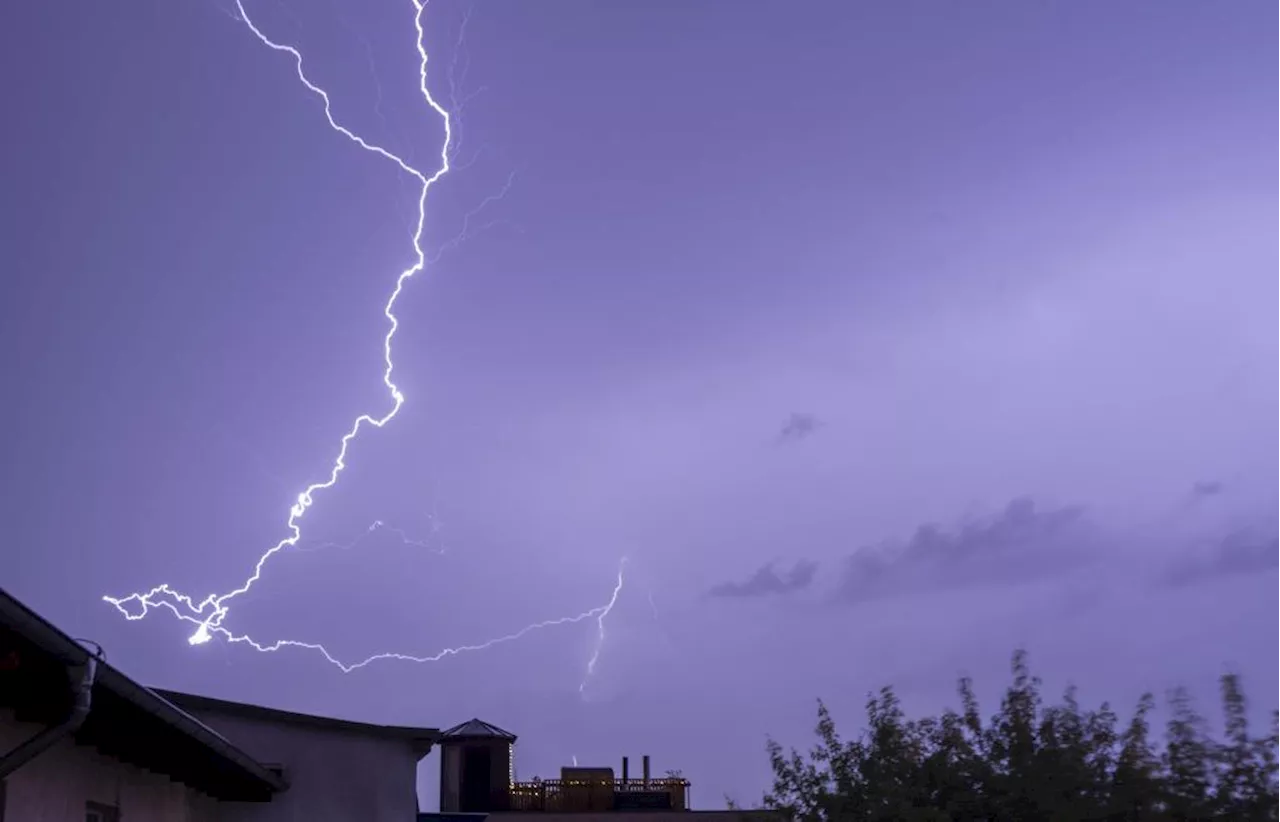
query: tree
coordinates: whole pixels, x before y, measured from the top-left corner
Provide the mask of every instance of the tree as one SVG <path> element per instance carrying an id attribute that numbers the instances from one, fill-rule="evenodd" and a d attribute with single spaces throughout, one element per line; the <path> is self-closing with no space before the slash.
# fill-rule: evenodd
<path id="1" fill-rule="evenodd" d="M 1140 699 L 1133 716 L 1121 737 L 1115 768 L 1112 774 L 1107 806 L 1107 819 L 1113 822 L 1141 822 L 1160 818 L 1160 810 L 1163 804 L 1163 787 L 1161 783 L 1160 758 L 1149 739 L 1150 729 L 1148 718 L 1155 705 L 1153 696 L 1146 692 Z"/>
<path id="2" fill-rule="evenodd" d="M 1163 757 L 1163 784 L 1165 800 L 1164 805 L 1171 819 L 1186 820 L 1212 818 L 1212 806 L 1214 750 L 1203 720 L 1195 711 L 1189 695 L 1184 688 L 1179 687 L 1172 691 L 1169 700 L 1171 715 L 1166 727 L 1166 745 Z"/>
<path id="3" fill-rule="evenodd" d="M 1275 713 L 1269 735 L 1251 737 L 1247 722 L 1247 706 L 1238 676 L 1223 676 L 1220 685 L 1225 720 L 1223 741 L 1213 740 L 1185 690 L 1172 690 L 1162 751 L 1151 740 L 1150 715 L 1155 709 L 1155 698 L 1145 693 L 1125 726 L 1107 703 L 1084 711 L 1071 687 L 1057 704 L 1046 705 L 1022 650 L 1012 656 L 1012 680 L 996 713 L 985 724 L 968 678 L 958 682 L 960 709 L 916 720 L 906 718 L 894 690 L 884 687 L 866 702 L 866 726 L 855 739 L 842 739 L 825 704 L 818 703 L 817 741 L 806 757 L 770 739 L 767 748 L 775 780 L 763 804 L 787 822 L 943 822 L 953 820 L 1172 822 L 1179 820 L 1277 820 L 1277 747 L 1280 743 L 1280 712 Z"/>

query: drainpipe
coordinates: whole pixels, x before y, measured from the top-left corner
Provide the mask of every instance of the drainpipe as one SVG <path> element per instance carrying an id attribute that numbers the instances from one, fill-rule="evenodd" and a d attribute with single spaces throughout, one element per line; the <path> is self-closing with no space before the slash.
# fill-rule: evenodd
<path id="1" fill-rule="evenodd" d="M 73 702 L 69 715 L 61 723 L 44 729 L 0 758 L 0 780 L 4 779 L 80 728 L 90 711 L 93 685 L 96 675 L 97 658 L 89 655 L 84 662 L 68 666 L 67 671 L 72 686 Z"/>

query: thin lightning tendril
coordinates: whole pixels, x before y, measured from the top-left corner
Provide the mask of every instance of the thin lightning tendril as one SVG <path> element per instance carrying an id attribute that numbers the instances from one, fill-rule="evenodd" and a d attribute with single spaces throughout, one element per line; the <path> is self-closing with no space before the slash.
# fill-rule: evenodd
<path id="1" fill-rule="evenodd" d="M 253 21 L 244 7 L 244 0 L 234 0 L 238 18 L 265 47 L 292 57 L 298 81 L 321 100 L 329 127 L 364 150 L 390 161 L 420 184 L 416 225 L 412 238 L 416 261 L 400 273 L 382 312 L 390 325 L 383 341 L 383 382 L 392 399 L 392 408 L 379 418 L 367 413 L 357 417 L 343 437 L 327 478 L 312 484 L 298 495 L 286 521 L 288 534 L 259 557 L 250 576 L 238 587 L 222 594 L 212 594 L 199 602 L 163 583 L 144 593 L 102 597 L 131 622 L 145 618 L 152 609 L 163 608 L 197 628 L 187 641 L 192 645 L 205 644 L 216 634 L 231 643 L 244 643 L 263 653 L 289 648 L 302 648 L 319 652 L 325 659 L 347 673 L 383 659 L 422 663 L 514 641 L 536 630 L 597 619 L 600 635 L 587 669 L 587 677 L 593 673 L 604 638 L 604 620 L 614 606 L 623 587 L 624 578 L 621 564 L 613 592 L 607 604 L 576 615 L 534 623 L 512 633 L 476 644 L 453 647 L 425 656 L 388 652 L 375 654 L 353 664 L 340 661 L 321 644 L 288 639 L 264 644 L 245 634 L 235 634 L 223 626 L 233 599 L 249 592 L 262 576 L 266 562 L 284 549 L 297 546 L 302 536 L 300 522 L 315 501 L 315 494 L 333 487 L 344 470 L 350 445 L 364 427 L 382 428 L 397 416 L 406 399 L 393 379 L 392 343 L 400 324 L 394 309 L 407 281 L 431 262 L 422 247 L 428 193 L 433 184 L 449 172 L 454 135 L 450 113 L 434 99 L 427 85 L 428 56 L 422 19 L 428 0 L 410 0 L 415 10 L 414 23 L 419 61 L 419 91 L 429 107 L 442 119 L 445 135 L 439 154 L 440 166 L 429 175 L 417 169 L 396 154 L 365 139 L 339 123 L 333 116 L 329 94 L 310 80 L 304 70 L 302 54 L 297 48 L 271 40 Z"/>
<path id="2" fill-rule="evenodd" d="M 294 547 L 297 552 L 314 552 L 328 549 L 351 550 L 365 542 L 370 536 L 379 532 L 387 532 L 393 534 L 399 541 L 401 545 L 422 549 L 433 553 L 442 554 L 446 553 L 445 547 L 437 544 L 433 545 L 426 540 L 413 538 L 403 529 L 389 525 L 381 520 L 374 520 L 362 533 L 353 540 L 343 543 L 332 541 L 321 542 L 305 547 L 301 543 Z M 435 535 L 439 530 L 438 523 L 433 520 L 431 531 Z"/>
<path id="3" fill-rule="evenodd" d="M 580 694 L 585 696 L 585 690 L 590 679 L 594 674 L 606 640 L 605 620 L 612 608 L 623 585 L 623 571 L 627 561 L 625 556 L 621 561 L 618 573 L 617 583 L 612 598 L 606 607 L 597 610 L 597 638 L 587 664 L 586 669 L 578 690 Z"/>

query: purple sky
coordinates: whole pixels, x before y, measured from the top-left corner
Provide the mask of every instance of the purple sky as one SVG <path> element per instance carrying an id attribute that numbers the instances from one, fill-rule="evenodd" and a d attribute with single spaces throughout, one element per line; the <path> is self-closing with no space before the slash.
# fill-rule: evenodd
<path id="1" fill-rule="evenodd" d="M 593 619 L 431 664 L 377 663 L 348 676 L 305 649 L 263 655 L 238 644 L 187 645 L 190 628 L 163 612 L 129 623 L 100 598 L 167 583 L 199 597 L 236 588 L 279 538 L 297 492 L 323 478 L 353 417 L 390 408 L 381 378 L 382 304 L 412 252 L 415 182 L 331 131 L 286 57 L 260 44 L 223 0 L 126 4 L 22 3 L 0 31 L 0 66 L 6 79 L 0 363 L 9 446 L 0 470 L 1 584 L 148 684 L 372 721 L 445 726 L 476 715 L 518 732 L 521 776 L 650 752 L 658 769 L 683 768 L 700 806 L 757 798 L 768 774 L 763 735 L 806 744 L 816 696 L 852 725 L 867 689 L 894 682 L 912 710 L 940 710 L 961 671 L 993 694 L 1014 646 L 1025 645 L 1053 691 L 1072 678 L 1089 698 L 1129 703 L 1143 690 L 1182 682 L 1205 694 L 1220 671 L 1239 669 L 1266 709 L 1277 690 L 1277 340 L 1275 4 L 1262 2 L 988 3 L 475 2 L 458 50 L 466 5 L 435 0 L 424 14 L 432 93 L 457 110 L 457 166 L 430 194 L 425 246 L 440 262 L 410 282 L 397 308 L 396 377 L 408 401 L 391 425 L 358 438 L 340 483 L 306 514 L 301 549 L 279 553 L 225 623 L 260 640 L 305 639 L 351 661 L 385 650 L 427 655 L 605 604 L 623 556 L 627 573 L 594 674 L 579 692 L 597 634 Z M 300 47 L 341 122 L 430 173 L 441 145 L 441 122 L 419 97 L 411 2 L 255 0 L 246 7 L 267 35 Z"/>

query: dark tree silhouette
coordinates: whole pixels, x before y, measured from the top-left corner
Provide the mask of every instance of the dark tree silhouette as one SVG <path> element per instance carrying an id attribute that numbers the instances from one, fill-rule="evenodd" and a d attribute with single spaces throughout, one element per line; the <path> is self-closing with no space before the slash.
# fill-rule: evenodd
<path id="1" fill-rule="evenodd" d="M 817 743 L 805 757 L 770 740 L 767 748 L 775 779 L 763 805 L 788 822 L 948 822 L 952 820 L 1017 820 L 1021 822 L 1069 822 L 1089 820 L 1112 822 L 1178 822 L 1194 820 L 1277 821 L 1277 713 L 1267 736 L 1251 736 L 1246 719 L 1247 705 L 1237 676 L 1221 677 L 1221 696 L 1225 719 L 1222 740 L 1215 739 L 1182 688 L 1171 692 L 1163 747 L 1152 742 L 1149 721 L 1156 700 L 1146 693 L 1125 726 L 1106 702 L 1092 710 L 1081 709 L 1074 689 L 1068 689 L 1059 704 L 1046 705 L 1023 651 L 1013 654 L 1012 680 L 995 715 L 984 723 L 969 679 L 959 680 L 960 711 L 948 710 L 936 717 L 907 719 L 891 687 L 871 696 L 866 707 L 866 727 L 856 739 L 842 740 L 826 707 L 818 703 Z"/>

